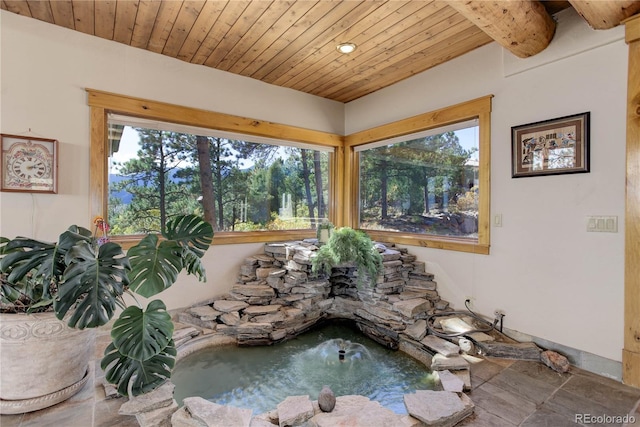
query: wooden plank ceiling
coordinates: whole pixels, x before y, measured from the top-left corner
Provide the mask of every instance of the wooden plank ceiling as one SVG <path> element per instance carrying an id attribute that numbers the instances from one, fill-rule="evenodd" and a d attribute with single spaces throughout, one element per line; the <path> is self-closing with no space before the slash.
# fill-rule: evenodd
<path id="1" fill-rule="evenodd" d="M 507 13 L 513 22 L 511 31 L 498 26 L 497 32 L 510 33 L 525 28 L 516 14 L 529 15 L 529 8 L 538 7 L 546 17 L 546 39 L 551 39 L 555 25 L 548 15 L 571 5 L 564 1 L 543 2 L 544 8 L 535 0 L 517 0 L 494 2 L 480 0 L 392 1 L 370 0 L 329 1 L 206 0 L 66 0 L 26 1 L 1 0 L 0 6 L 4 10 L 189 62 L 222 70 L 341 102 L 349 102 L 452 59 L 495 40 L 510 48 L 533 37 L 525 33 L 521 34 L 523 41 L 500 41 L 490 27 Z M 618 15 L 607 19 L 618 25 L 620 20 L 638 11 L 634 1 L 585 2 L 608 4 Z M 335 46 L 343 41 L 357 45 L 356 51 L 347 55 L 338 53 Z M 532 34 L 544 32 L 535 27 Z M 601 21 L 598 9 L 594 18 Z M 621 7 L 625 12 L 619 18 Z M 488 4 L 494 9 L 486 11 Z"/>

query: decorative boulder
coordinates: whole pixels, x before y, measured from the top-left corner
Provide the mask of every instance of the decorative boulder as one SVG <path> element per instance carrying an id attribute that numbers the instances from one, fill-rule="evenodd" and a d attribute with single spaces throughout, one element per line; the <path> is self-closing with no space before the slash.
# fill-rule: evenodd
<path id="1" fill-rule="evenodd" d="M 331 412 L 335 407 L 336 403 L 336 399 L 335 395 L 331 389 L 326 385 L 324 385 L 318 396 L 318 404 L 320 408 L 323 412 Z"/>
<path id="2" fill-rule="evenodd" d="M 570 367 L 570 363 L 566 357 L 556 352 L 548 350 L 541 353 L 540 358 L 543 363 L 555 371 L 561 373 L 565 373 L 569 371 Z"/>

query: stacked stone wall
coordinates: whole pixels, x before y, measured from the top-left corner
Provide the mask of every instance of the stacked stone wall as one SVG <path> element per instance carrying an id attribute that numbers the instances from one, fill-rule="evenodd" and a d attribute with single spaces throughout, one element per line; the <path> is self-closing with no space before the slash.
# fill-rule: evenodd
<path id="1" fill-rule="evenodd" d="M 397 349 L 402 339 L 417 342 L 426 335 L 426 317 L 433 313 L 449 310 L 449 304 L 440 298 L 433 275 L 425 271 L 425 263 L 418 260 L 404 248 L 399 248 L 391 244 L 376 243 L 375 247 L 382 254 L 383 268 L 376 281 L 358 277 L 359 273 L 353 265 L 337 266 L 329 275 L 312 273 L 312 260 L 318 248 L 315 240 L 264 244 L 264 253 L 246 258 L 240 267 L 237 282 L 228 293 L 186 310 L 178 315 L 179 322 L 195 325 L 208 331 L 235 337 L 239 345 L 268 345 L 292 338 L 307 330 L 323 319 L 348 319 L 353 321 L 363 333 L 389 348 Z"/>

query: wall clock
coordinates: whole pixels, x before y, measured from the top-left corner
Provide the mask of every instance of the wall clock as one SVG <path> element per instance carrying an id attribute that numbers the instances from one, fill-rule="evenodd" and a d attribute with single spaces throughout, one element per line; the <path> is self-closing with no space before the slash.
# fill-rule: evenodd
<path id="1" fill-rule="evenodd" d="M 14 135 L 1 134 L 0 191 L 34 192 L 47 193 L 57 193 L 57 140 Z"/>

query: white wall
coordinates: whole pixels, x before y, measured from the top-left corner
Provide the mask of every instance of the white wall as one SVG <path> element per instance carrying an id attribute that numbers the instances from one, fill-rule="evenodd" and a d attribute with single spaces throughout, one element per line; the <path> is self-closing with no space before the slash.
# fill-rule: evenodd
<path id="1" fill-rule="evenodd" d="M 349 103 L 346 107 L 347 134 L 493 93 L 492 121 L 491 213 L 503 215 L 503 228 L 491 227 L 491 254 L 487 256 L 421 248 L 411 248 L 436 276 L 441 294 L 457 308 L 463 308 L 466 296 L 473 296 L 476 311 L 492 316 L 495 309 L 505 310 L 505 327 L 619 361 L 623 342 L 624 205 L 627 46 L 622 39 L 622 28 L 597 33 L 596 39 L 617 41 L 594 48 L 590 45 L 580 46 L 581 38 L 560 37 L 576 54 L 566 58 L 546 58 L 544 52 L 530 60 L 518 60 L 520 68 L 550 62 L 506 77 L 503 68 L 503 51 L 494 43 L 376 93 Z M 510 127 L 577 113 L 591 111 L 591 173 L 512 179 L 510 165 Z M 619 220 L 619 233 L 586 233 L 586 215 L 617 215 Z M 562 32 L 583 31 L 584 22 L 572 20 L 573 28 L 558 28 Z"/>
<path id="2" fill-rule="evenodd" d="M 59 191 L 57 195 L 0 192 L 0 236 L 12 237 L 23 235 L 52 241 L 72 223 L 90 227 L 89 197 L 89 112 L 85 88 L 89 88 L 269 121 L 340 134 L 344 133 L 344 108 L 343 104 L 224 72 L 188 63 L 23 17 L 3 10 L 0 14 L 1 59 L 0 128 L 1 133 L 37 136 L 60 140 Z M 199 284 L 189 276 L 162 296 L 173 308 L 184 306 L 228 290 L 236 280 L 239 266 L 244 257 L 258 253 L 263 245 L 257 244 L 215 246 L 206 254 L 207 284 Z"/>

